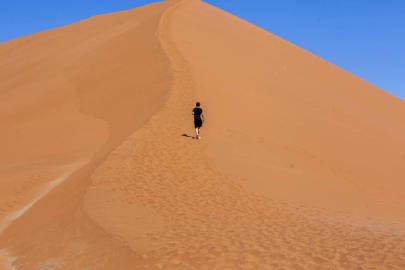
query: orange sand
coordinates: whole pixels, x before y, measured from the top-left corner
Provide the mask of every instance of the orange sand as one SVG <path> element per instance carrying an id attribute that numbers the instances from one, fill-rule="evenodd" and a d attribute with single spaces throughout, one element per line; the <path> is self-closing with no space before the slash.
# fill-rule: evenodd
<path id="1" fill-rule="evenodd" d="M 263 30 L 199 0 L 170 0 L 127 11 L 98 16 L 70 25 L 0 44 L 0 216 L 0 269 L 380 269 L 405 269 L 405 125 L 405 103 L 381 90 L 305 51 Z M 194 135 L 191 112 L 195 101 L 201 101 L 206 120 L 199 142 L 182 134 Z"/>

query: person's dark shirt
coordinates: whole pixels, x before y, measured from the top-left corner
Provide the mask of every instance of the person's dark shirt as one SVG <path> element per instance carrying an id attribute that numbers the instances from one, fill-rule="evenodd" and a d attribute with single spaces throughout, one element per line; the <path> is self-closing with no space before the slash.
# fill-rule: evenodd
<path id="1" fill-rule="evenodd" d="M 194 120 L 199 120 L 201 119 L 201 115 L 203 112 L 203 110 L 201 108 L 197 107 L 193 109 L 194 116 Z"/>

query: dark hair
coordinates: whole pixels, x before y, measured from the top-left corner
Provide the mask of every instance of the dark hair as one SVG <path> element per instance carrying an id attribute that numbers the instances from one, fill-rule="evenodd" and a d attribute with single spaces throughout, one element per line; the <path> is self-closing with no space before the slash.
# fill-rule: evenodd
<path id="1" fill-rule="evenodd" d="M 197 101 L 196 106 L 200 106 L 200 102 L 198 102 Z"/>

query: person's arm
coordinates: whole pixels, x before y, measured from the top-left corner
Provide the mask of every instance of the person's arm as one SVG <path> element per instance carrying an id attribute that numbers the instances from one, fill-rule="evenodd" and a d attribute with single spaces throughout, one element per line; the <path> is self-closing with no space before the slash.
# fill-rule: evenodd
<path id="1" fill-rule="evenodd" d="M 194 115 L 194 108 L 192 111 L 192 115 Z"/>
<path id="2" fill-rule="evenodd" d="M 204 116 L 202 112 L 201 114 L 201 118 L 204 124 Z"/>

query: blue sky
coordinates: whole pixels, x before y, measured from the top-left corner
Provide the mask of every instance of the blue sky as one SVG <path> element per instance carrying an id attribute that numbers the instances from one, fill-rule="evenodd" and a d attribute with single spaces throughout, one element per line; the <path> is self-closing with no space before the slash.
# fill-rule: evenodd
<path id="1" fill-rule="evenodd" d="M 310 0 L 306 1 L 300 0 L 205 0 L 209 3 L 257 25 L 319 56 L 404 100 L 405 95 L 405 0 Z M 23 0 L 0 0 L 0 42 L 2 42 L 22 36 L 76 22 L 94 15 L 129 9 L 153 2 L 149 0 L 74 0 L 66 1 L 44 0 L 39 1 Z"/>

